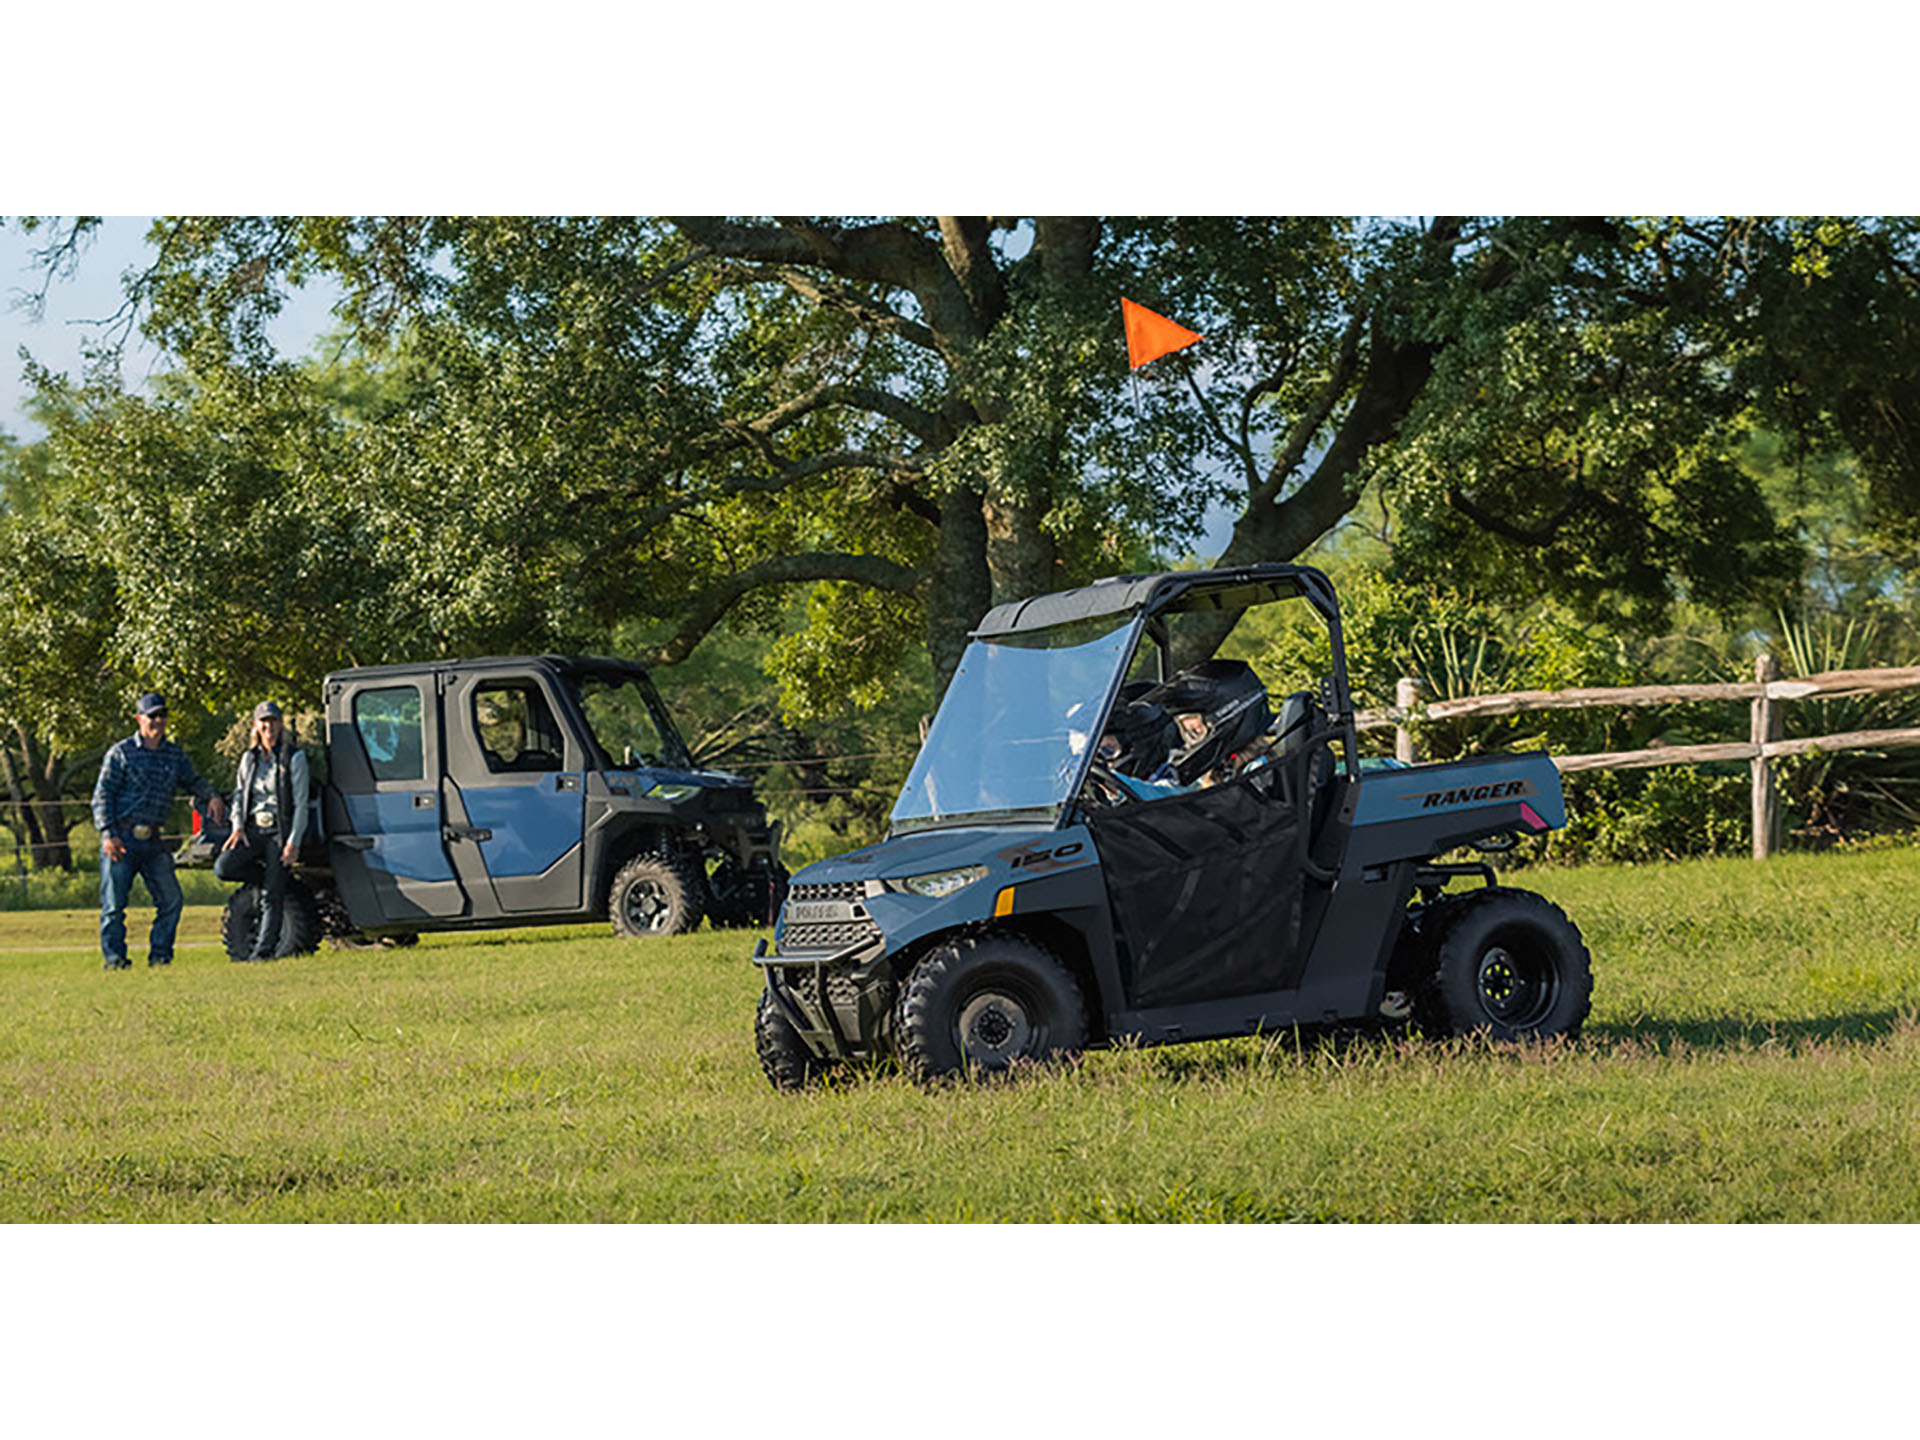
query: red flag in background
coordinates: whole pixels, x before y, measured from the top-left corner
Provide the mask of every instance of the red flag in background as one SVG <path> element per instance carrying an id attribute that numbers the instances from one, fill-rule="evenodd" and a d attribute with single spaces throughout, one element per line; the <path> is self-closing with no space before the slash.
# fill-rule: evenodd
<path id="1" fill-rule="evenodd" d="M 1203 339 L 1200 335 L 1124 297 L 1122 303 L 1124 324 L 1128 345 L 1130 370 L 1136 369 L 1163 355 L 1182 349 Z"/>

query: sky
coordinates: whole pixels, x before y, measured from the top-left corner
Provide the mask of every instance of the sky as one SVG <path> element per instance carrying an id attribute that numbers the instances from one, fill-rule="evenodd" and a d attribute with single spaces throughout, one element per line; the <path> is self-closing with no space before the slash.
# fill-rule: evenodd
<path id="1" fill-rule="evenodd" d="M 38 362 L 78 380 L 84 368 L 86 346 L 99 343 L 108 329 L 104 324 L 121 306 L 123 273 L 143 267 L 152 254 L 144 238 L 152 217 L 108 217 L 83 252 L 74 273 L 47 286 L 44 314 L 36 321 L 24 301 L 40 291 L 44 278 L 33 254 L 47 243 L 47 231 L 25 235 L 13 221 L 0 228 L 0 427 L 22 442 L 37 439 L 43 432 L 23 408 L 27 395 L 20 352 L 23 348 Z M 304 355 L 334 324 L 330 308 L 338 292 L 315 282 L 295 294 L 269 331 L 282 353 Z M 121 377 L 130 387 L 139 388 L 164 365 L 161 355 L 135 331 L 129 338 L 121 359 Z"/>

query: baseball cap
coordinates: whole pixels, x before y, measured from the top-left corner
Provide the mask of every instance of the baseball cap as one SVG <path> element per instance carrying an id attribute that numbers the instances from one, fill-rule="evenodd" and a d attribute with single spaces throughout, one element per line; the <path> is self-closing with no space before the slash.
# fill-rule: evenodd
<path id="1" fill-rule="evenodd" d="M 256 722 L 263 719 L 270 718 L 278 719 L 283 718 L 281 707 L 275 702 L 268 700 L 259 703 L 254 709 L 252 718 Z"/>
<path id="2" fill-rule="evenodd" d="M 167 714 L 167 705 L 163 697 L 157 693 L 150 692 L 141 696 L 135 705 L 135 714 L 141 716 L 163 715 Z"/>

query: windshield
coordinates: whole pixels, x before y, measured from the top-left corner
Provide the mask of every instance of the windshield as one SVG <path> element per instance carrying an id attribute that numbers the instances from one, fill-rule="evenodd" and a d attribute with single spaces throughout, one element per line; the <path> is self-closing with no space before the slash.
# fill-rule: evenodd
<path id="1" fill-rule="evenodd" d="M 611 764 L 626 766 L 640 765 L 657 768 L 690 769 L 692 764 L 678 736 L 660 709 L 650 686 L 636 675 L 580 676 L 574 683 L 579 703 L 598 746 Z"/>
<path id="2" fill-rule="evenodd" d="M 967 648 L 891 815 L 895 830 L 905 831 L 947 824 L 1056 818 L 1069 798 L 1095 727 L 1134 640 L 1134 621 L 1106 615 L 1098 620 L 976 641 Z"/>

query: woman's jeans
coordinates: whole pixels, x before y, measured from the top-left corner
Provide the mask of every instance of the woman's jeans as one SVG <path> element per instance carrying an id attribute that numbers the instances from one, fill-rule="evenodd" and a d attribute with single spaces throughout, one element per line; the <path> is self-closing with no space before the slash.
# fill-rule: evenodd
<path id="1" fill-rule="evenodd" d="M 215 858 L 214 873 L 223 882 L 248 884 L 264 882 L 258 929 L 251 951 L 252 958 L 271 958 L 277 950 L 281 931 L 288 872 L 282 860 L 282 844 L 277 830 L 262 830 L 249 822 L 244 825 L 244 844 L 232 849 L 222 849 Z"/>

